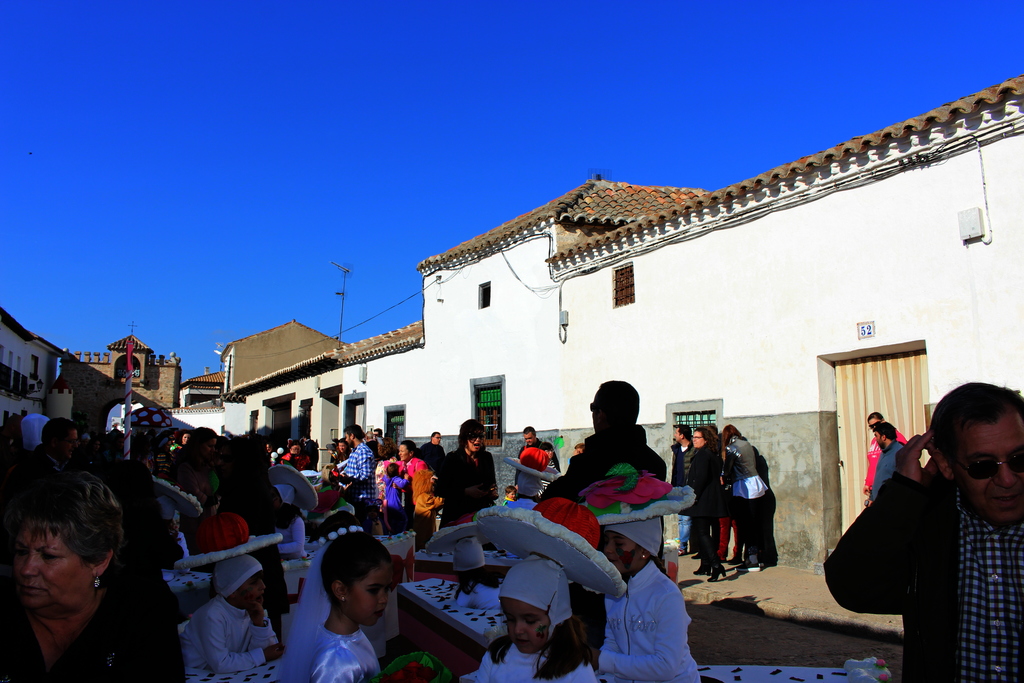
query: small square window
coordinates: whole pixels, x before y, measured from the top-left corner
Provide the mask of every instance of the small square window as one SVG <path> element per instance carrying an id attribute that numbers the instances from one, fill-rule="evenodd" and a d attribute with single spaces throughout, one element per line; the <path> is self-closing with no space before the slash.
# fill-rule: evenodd
<path id="1" fill-rule="evenodd" d="M 633 263 L 614 269 L 613 278 L 613 295 L 614 307 L 618 307 L 633 304 L 635 299 Z"/>
<path id="2" fill-rule="evenodd" d="M 481 284 L 479 287 L 478 308 L 481 309 L 488 308 L 491 304 L 491 282 Z"/>
<path id="3" fill-rule="evenodd" d="M 697 411 L 677 413 L 673 414 L 674 420 L 674 424 L 680 426 L 685 425 L 693 428 L 705 426 L 717 425 L 717 418 L 716 411 L 711 410 L 709 411 Z"/>

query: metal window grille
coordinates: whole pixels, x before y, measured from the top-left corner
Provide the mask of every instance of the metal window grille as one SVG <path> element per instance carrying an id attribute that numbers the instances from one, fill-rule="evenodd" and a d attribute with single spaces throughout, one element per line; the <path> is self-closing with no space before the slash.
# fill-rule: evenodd
<path id="1" fill-rule="evenodd" d="M 716 411 L 692 411 L 694 412 L 673 413 L 674 425 L 685 425 L 694 428 L 702 426 L 717 425 L 717 419 Z"/>
<path id="2" fill-rule="evenodd" d="M 614 269 L 613 282 L 614 307 L 618 307 L 635 303 L 635 294 L 633 264 Z"/>
<path id="3" fill-rule="evenodd" d="M 404 422 L 405 416 L 404 411 L 394 411 L 386 413 L 386 423 L 385 432 L 386 436 L 390 436 L 397 443 L 405 439 L 405 433 Z"/>
<path id="4" fill-rule="evenodd" d="M 477 419 L 485 427 L 484 446 L 500 446 L 502 431 L 502 390 L 500 385 L 477 387 L 476 394 Z"/>

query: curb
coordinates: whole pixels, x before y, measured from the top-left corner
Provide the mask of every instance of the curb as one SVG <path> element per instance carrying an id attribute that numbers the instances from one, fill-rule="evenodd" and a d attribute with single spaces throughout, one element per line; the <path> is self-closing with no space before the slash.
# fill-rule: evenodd
<path id="1" fill-rule="evenodd" d="M 903 643 L 903 627 L 894 625 L 889 626 L 820 610 L 786 605 L 769 599 L 743 598 L 730 597 L 700 585 L 683 588 L 682 593 L 686 601 L 696 604 L 712 605 L 746 613 L 794 622 L 802 625 L 852 636 L 867 638 L 899 645 Z"/>

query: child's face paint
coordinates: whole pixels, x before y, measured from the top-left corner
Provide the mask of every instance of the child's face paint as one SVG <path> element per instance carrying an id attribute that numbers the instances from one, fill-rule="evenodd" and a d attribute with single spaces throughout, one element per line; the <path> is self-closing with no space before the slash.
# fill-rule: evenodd
<path id="1" fill-rule="evenodd" d="M 632 576 L 642 569 L 650 559 L 635 542 L 614 531 L 606 530 L 603 537 L 604 541 L 603 551 L 606 557 L 624 577 Z"/>
<path id="2" fill-rule="evenodd" d="M 547 612 L 524 602 L 510 598 L 500 598 L 505 617 L 509 636 L 518 650 L 524 654 L 534 654 L 539 652 L 547 642 L 551 623 Z"/>

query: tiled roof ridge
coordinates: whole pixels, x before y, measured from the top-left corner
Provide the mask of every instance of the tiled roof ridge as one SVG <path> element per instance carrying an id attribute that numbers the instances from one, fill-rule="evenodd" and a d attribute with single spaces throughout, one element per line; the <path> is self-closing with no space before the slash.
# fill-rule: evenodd
<path id="1" fill-rule="evenodd" d="M 595 225 L 624 225 L 644 217 L 649 207 L 621 207 L 618 212 L 608 211 L 609 206 L 602 207 L 599 202 L 604 198 L 645 194 L 653 196 L 653 203 L 662 205 L 663 209 L 657 212 L 659 216 L 675 215 L 679 206 L 687 199 L 705 194 L 705 190 L 697 188 L 634 185 L 626 182 L 591 179 L 566 193 L 536 208 L 466 241 L 438 255 L 425 259 L 416 268 L 422 272 L 427 272 L 443 264 L 502 244 L 534 226 L 547 220 L 560 221 L 583 222 Z"/>
<path id="2" fill-rule="evenodd" d="M 899 139 L 911 133 L 923 131 L 938 123 L 944 123 L 961 114 L 973 113 L 984 104 L 995 104 L 1005 99 L 1008 94 L 1018 96 L 1024 94 L 1024 73 L 960 99 L 942 105 L 922 114 L 891 125 L 869 134 L 856 136 L 844 142 L 824 150 L 775 167 L 753 177 L 696 197 L 686 202 L 682 213 L 687 213 L 717 204 L 727 199 L 744 195 L 791 176 L 798 175 L 820 166 L 828 165 L 892 139 Z M 614 242 L 653 224 L 651 220 L 641 220 L 610 233 L 596 236 L 562 250 L 546 261 L 556 262 L 604 243 Z"/>
<path id="3" fill-rule="evenodd" d="M 111 351 L 127 351 L 127 341 L 134 341 L 134 352 L 151 351 L 153 350 L 133 334 L 127 336 L 108 344 L 106 348 Z"/>
<path id="4" fill-rule="evenodd" d="M 50 347 L 58 353 L 62 351 L 52 343 L 24 327 L 7 311 L 0 306 L 0 321 L 14 332 L 26 342 L 38 341 Z"/>
<path id="5" fill-rule="evenodd" d="M 191 382 L 200 383 L 198 382 L 216 383 L 220 383 L 224 381 L 224 371 L 219 371 L 217 372 L 211 373 L 190 378 L 182 381 L 181 384 L 184 385 Z"/>
<path id="6" fill-rule="evenodd" d="M 353 343 L 345 343 L 342 348 L 331 349 L 310 358 L 235 386 L 225 400 L 235 403 L 240 393 L 249 388 L 327 361 L 341 367 L 352 365 L 379 356 L 387 355 L 407 347 L 412 347 L 423 342 L 423 321 L 420 320 L 403 327 Z"/>

